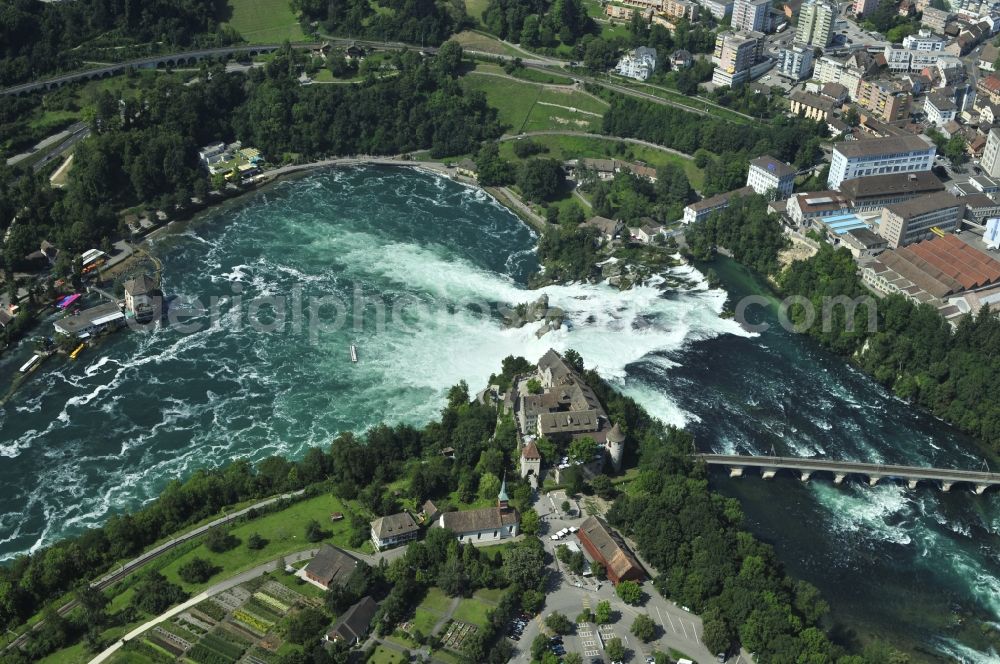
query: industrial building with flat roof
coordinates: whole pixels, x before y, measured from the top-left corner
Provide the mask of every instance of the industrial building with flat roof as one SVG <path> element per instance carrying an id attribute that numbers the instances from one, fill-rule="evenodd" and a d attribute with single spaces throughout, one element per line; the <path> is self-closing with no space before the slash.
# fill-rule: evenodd
<path id="1" fill-rule="evenodd" d="M 914 135 L 904 135 L 882 138 L 847 141 L 836 144 L 832 156 L 828 184 L 831 189 L 839 189 L 841 183 L 848 179 L 895 173 L 930 171 L 937 150 L 930 138 Z"/>
<path id="2" fill-rule="evenodd" d="M 899 293 L 918 303 L 926 303 L 937 307 L 945 317 L 949 318 L 976 311 L 983 305 L 997 306 L 1000 302 L 1000 262 L 984 252 L 966 243 L 955 235 L 946 235 L 905 247 L 885 252 L 862 269 L 862 276 L 866 284 L 876 290 L 886 294 Z"/>
<path id="3" fill-rule="evenodd" d="M 843 180 L 839 191 L 851 200 L 854 211 L 859 212 L 874 211 L 890 205 L 902 202 L 918 196 L 944 191 L 945 185 L 930 171 L 913 173 L 898 173 Z"/>
<path id="4" fill-rule="evenodd" d="M 892 249 L 930 238 L 937 234 L 950 232 L 957 229 L 965 213 L 965 203 L 948 192 L 945 191 L 918 197 L 883 208 L 879 232 L 886 239 Z"/>

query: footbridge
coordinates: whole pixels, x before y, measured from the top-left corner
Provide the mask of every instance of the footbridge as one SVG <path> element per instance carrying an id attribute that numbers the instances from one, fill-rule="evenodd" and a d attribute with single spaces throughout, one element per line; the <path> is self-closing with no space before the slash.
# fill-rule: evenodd
<path id="1" fill-rule="evenodd" d="M 779 470 L 788 470 L 797 473 L 801 481 L 806 482 L 816 473 L 831 474 L 835 484 L 840 485 L 848 476 L 859 476 L 864 478 L 873 487 L 882 479 L 895 479 L 905 481 L 910 489 L 914 489 L 923 480 L 939 486 L 942 491 L 947 492 L 956 484 L 963 483 L 970 485 L 978 496 L 992 486 L 1000 486 L 1000 473 L 911 466 L 878 464 L 808 458 L 768 456 L 733 455 L 700 453 L 693 456 L 709 465 L 728 467 L 731 477 L 741 477 L 746 468 L 759 468 L 763 479 L 772 479 Z"/>

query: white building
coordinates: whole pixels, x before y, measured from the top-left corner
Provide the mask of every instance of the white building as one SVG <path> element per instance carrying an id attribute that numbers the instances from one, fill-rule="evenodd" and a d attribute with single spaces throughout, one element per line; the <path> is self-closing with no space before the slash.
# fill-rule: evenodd
<path id="1" fill-rule="evenodd" d="M 808 46 L 794 44 L 789 47 L 779 49 L 777 70 L 778 74 L 797 81 L 807 79 L 812 71 L 813 61 L 813 49 Z"/>
<path id="2" fill-rule="evenodd" d="M 943 51 L 945 44 L 945 39 L 932 33 L 929 29 L 922 29 L 915 35 L 909 35 L 903 39 L 902 44 L 903 48 L 911 50 L 926 51 Z"/>
<path id="3" fill-rule="evenodd" d="M 699 0 L 699 2 L 716 20 L 722 20 L 733 12 L 734 4 L 731 0 Z"/>
<path id="4" fill-rule="evenodd" d="M 647 80 L 652 74 L 656 67 L 657 53 L 655 48 L 645 47 L 639 47 L 631 52 L 624 55 L 619 62 L 615 69 L 621 75 L 640 80 Z"/>
<path id="5" fill-rule="evenodd" d="M 436 526 L 452 530 L 459 541 L 480 545 L 516 537 L 519 533 L 520 518 L 517 510 L 510 506 L 504 478 L 496 507 L 441 513 Z"/>
<path id="6" fill-rule="evenodd" d="M 417 539 L 419 535 L 419 528 L 411 515 L 407 511 L 396 514 L 380 517 L 371 522 L 371 540 L 378 552 Z"/>
<path id="7" fill-rule="evenodd" d="M 927 120 L 932 124 L 939 127 L 955 119 L 958 111 L 957 106 L 952 98 L 947 94 L 942 91 L 934 91 L 926 96 L 923 108 L 927 116 Z"/>
<path id="8" fill-rule="evenodd" d="M 986 231 L 983 238 L 987 248 L 995 251 L 1000 249 L 1000 218 L 992 218 L 987 220 L 986 227 Z"/>
<path id="9" fill-rule="evenodd" d="M 764 155 L 751 161 L 750 163 L 746 185 L 751 188 L 758 194 L 771 196 L 775 200 L 785 199 L 791 196 L 794 185 L 795 170 L 787 164 L 768 155 Z"/>
<path id="10" fill-rule="evenodd" d="M 842 180 L 873 175 L 927 171 L 932 168 L 936 150 L 932 141 L 924 136 L 905 135 L 882 138 L 847 141 L 836 144 L 833 152 L 828 180 L 828 186 L 832 189 L 838 189 Z"/>
<path id="11" fill-rule="evenodd" d="M 985 173 L 992 177 L 1000 177 L 1000 129 L 996 128 L 992 128 L 989 132 L 982 156 L 980 160 L 980 165 Z"/>

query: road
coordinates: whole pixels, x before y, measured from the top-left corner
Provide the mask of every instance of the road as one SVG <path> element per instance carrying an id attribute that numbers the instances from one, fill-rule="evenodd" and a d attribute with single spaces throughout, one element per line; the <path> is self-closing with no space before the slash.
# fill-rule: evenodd
<path id="1" fill-rule="evenodd" d="M 177 546 L 206 533 L 213 528 L 226 524 L 254 510 L 262 509 L 276 502 L 304 494 L 304 489 L 269 498 L 193 529 L 153 548 L 105 575 L 91 584 L 91 587 L 102 590 L 142 568 L 144 566 Z M 44 624 L 44 620 L 39 620 L 30 630 L 16 638 L 4 650 L 21 646 L 27 639 L 31 633 L 39 629 Z M 59 615 L 66 615 L 77 606 L 77 602 L 73 600 L 56 609 Z"/>
<path id="2" fill-rule="evenodd" d="M 268 572 L 277 570 L 280 561 L 284 560 L 286 564 L 290 564 L 313 558 L 319 550 L 315 548 L 290 554 L 268 562 L 211 586 L 201 593 L 134 629 L 114 644 L 90 660 L 90 664 L 99 664 L 107 659 L 122 647 L 124 643 L 138 636 L 152 627 L 163 622 L 192 607 L 214 595 L 222 592 L 260 576 Z"/>

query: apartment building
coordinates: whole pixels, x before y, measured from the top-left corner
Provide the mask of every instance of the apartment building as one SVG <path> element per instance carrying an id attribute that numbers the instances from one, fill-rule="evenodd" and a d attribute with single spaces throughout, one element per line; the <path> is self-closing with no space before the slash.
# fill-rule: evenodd
<path id="1" fill-rule="evenodd" d="M 909 114 L 913 96 L 908 92 L 897 89 L 890 81 L 862 81 L 856 101 L 878 121 L 886 123 L 890 123 L 906 119 Z"/>
<path id="2" fill-rule="evenodd" d="M 789 96 L 790 111 L 794 114 L 810 119 L 818 121 L 826 121 L 832 116 L 836 106 L 834 100 L 829 99 L 810 93 L 799 90 L 794 90 Z"/>
<path id="3" fill-rule="evenodd" d="M 712 15 L 717 20 L 723 20 L 727 16 L 732 14 L 734 7 L 734 3 L 730 0 L 700 0 L 700 5 Z"/>
<path id="4" fill-rule="evenodd" d="M 768 13 L 770 8 L 770 0 L 735 0 L 733 5 L 731 25 L 734 30 L 740 30 L 748 32 L 765 32 Z"/>
<path id="5" fill-rule="evenodd" d="M 699 6 L 691 0 L 664 0 L 661 11 L 667 18 L 680 19 L 685 18 L 692 22 L 697 19 Z"/>
<path id="6" fill-rule="evenodd" d="M 879 234 L 886 238 L 890 248 L 894 249 L 927 239 L 933 238 L 936 234 L 932 229 L 949 232 L 957 228 L 965 213 L 965 202 L 947 192 L 938 193 L 919 197 L 884 208 L 882 212 L 882 219 L 878 229 Z"/>
<path id="7" fill-rule="evenodd" d="M 760 59 L 764 35 L 758 32 L 737 31 L 720 33 L 717 37 L 713 59 L 716 63 L 716 67 L 713 73 L 713 83 L 722 86 L 730 86 L 747 81 L 750 77 L 751 69 Z"/>
<path id="8" fill-rule="evenodd" d="M 746 185 L 752 188 L 756 193 L 769 196 L 776 200 L 788 198 L 792 193 L 796 171 L 789 165 L 769 155 L 764 155 L 751 161 L 749 167 Z"/>
<path id="9" fill-rule="evenodd" d="M 944 38 L 934 34 L 928 29 L 922 29 L 915 35 L 908 35 L 902 41 L 903 48 L 911 50 L 926 51 L 943 51 L 945 44 Z"/>
<path id="10" fill-rule="evenodd" d="M 892 173 L 901 173 L 929 171 L 933 165 L 936 148 L 931 140 L 924 136 L 905 135 L 882 138 L 842 142 L 835 145 L 827 185 L 832 189 L 837 189 L 844 180 L 853 178 Z"/>
<path id="11" fill-rule="evenodd" d="M 951 19 L 951 14 L 946 10 L 928 7 L 923 10 L 921 23 L 934 33 L 943 34 L 946 25 Z"/>
<path id="12" fill-rule="evenodd" d="M 853 8 L 856 16 L 860 17 L 863 16 L 867 16 L 877 8 L 879 4 L 879 0 L 854 0 Z"/>
<path id="13" fill-rule="evenodd" d="M 817 47 L 826 48 L 832 41 L 834 34 L 833 28 L 835 19 L 838 13 L 837 5 L 826 0 L 809 0 L 801 6 L 796 28 L 795 41 Z"/>
<path id="14" fill-rule="evenodd" d="M 935 90 L 926 96 L 923 107 L 923 109 L 927 117 L 928 122 L 939 127 L 955 119 L 958 112 L 958 107 L 954 100 L 954 90 Z"/>
<path id="15" fill-rule="evenodd" d="M 991 177 L 1000 177 L 1000 129 L 996 128 L 991 128 L 988 134 L 986 142 L 980 162 L 980 165 L 984 172 Z"/>
<path id="16" fill-rule="evenodd" d="M 795 81 L 807 79 L 810 75 L 813 65 L 813 49 L 807 45 L 793 44 L 791 46 L 780 49 L 778 53 L 777 73 Z"/>

